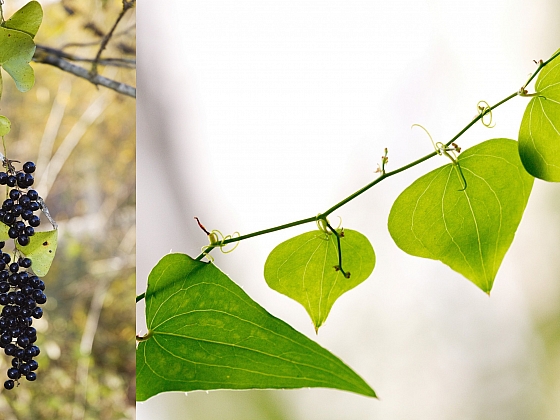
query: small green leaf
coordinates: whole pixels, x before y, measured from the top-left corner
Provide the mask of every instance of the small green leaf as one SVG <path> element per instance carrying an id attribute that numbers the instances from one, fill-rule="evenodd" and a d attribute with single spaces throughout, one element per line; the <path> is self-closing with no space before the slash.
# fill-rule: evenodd
<path id="1" fill-rule="evenodd" d="M 182 254 L 168 254 L 155 266 L 149 276 L 146 294 L 146 318 L 149 334 L 137 347 L 137 400 L 143 401 L 161 392 L 221 389 L 247 389 L 325 387 L 345 390 L 373 397 L 375 393 L 364 381 L 338 358 L 263 309 L 214 265 L 202 263 Z"/>
<path id="2" fill-rule="evenodd" d="M 3 26 L 7 28 L 24 32 L 34 38 L 41 24 L 43 16 L 43 11 L 40 4 L 36 1 L 31 1 L 14 13 L 11 18 L 4 22 Z"/>
<path id="3" fill-rule="evenodd" d="M 519 134 L 519 153 L 524 166 L 529 173 L 535 177 L 552 182 L 560 182 L 560 55 L 544 67 L 540 73 L 535 84 L 535 88 L 538 95 L 531 99 L 524 113 Z"/>
<path id="4" fill-rule="evenodd" d="M 27 246 L 22 246 L 16 243 L 16 248 L 24 255 L 31 259 L 32 263 L 32 270 L 37 276 L 42 277 L 48 273 L 56 252 L 57 244 L 57 230 L 51 230 L 53 231 L 37 232 L 32 236 L 30 238 L 30 242 Z"/>
<path id="5" fill-rule="evenodd" d="M 375 253 L 367 237 L 356 231 L 344 229 L 344 236 L 340 238 L 342 253 L 342 266 L 345 272 L 350 272 L 350 278 L 346 278 L 341 272 L 333 268 L 338 265 L 338 252 L 336 236 L 319 230 L 305 233 L 290 239 L 280 244 L 270 253 L 265 264 L 264 277 L 271 288 L 295 300 L 305 307 L 313 322 L 316 330 L 324 323 L 334 302 L 343 294 L 367 279 L 373 271 L 375 264 Z"/>
<path id="6" fill-rule="evenodd" d="M 484 291 L 490 293 L 498 269 L 512 241 L 525 209 L 532 187 L 534 178 L 525 171 L 520 161 L 515 141 L 507 139 L 492 139 L 479 144 L 463 152 L 457 159 L 467 182 L 467 189 L 460 191 L 463 187 L 460 177 L 452 164 L 445 165 L 419 178 L 398 197 L 391 210 L 388 223 L 389 231 L 396 244 L 404 251 L 412 255 L 439 260 L 470 280 Z"/>
<path id="7" fill-rule="evenodd" d="M 6 241 L 10 240 L 10 238 L 8 234 L 9 226 L 1 222 L 0 223 L 0 241 Z"/>
<path id="8" fill-rule="evenodd" d="M 35 45 L 31 37 L 27 33 L 0 27 L 0 64 L 4 69 L 14 79 L 17 89 L 24 93 L 34 86 L 34 73 L 32 68 L 29 64 L 35 51 Z"/>
<path id="9" fill-rule="evenodd" d="M 0 115 L 0 136 L 4 136 L 8 134 L 10 132 L 11 128 L 11 123 L 9 119 L 7 117 L 3 116 Z"/>

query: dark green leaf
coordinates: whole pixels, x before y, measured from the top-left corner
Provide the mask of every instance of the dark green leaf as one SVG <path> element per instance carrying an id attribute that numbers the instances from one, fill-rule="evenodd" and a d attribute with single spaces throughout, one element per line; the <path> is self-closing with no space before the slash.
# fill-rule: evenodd
<path id="1" fill-rule="evenodd" d="M 351 275 L 347 279 L 342 273 L 334 268 L 338 263 L 338 252 L 336 236 L 319 230 L 312 231 L 299 235 L 280 244 L 270 253 L 265 264 L 264 275 L 269 287 L 295 300 L 305 307 L 313 322 L 316 330 L 324 323 L 334 302 L 343 294 L 367 279 L 373 271 L 375 264 L 375 256 L 373 248 L 365 236 L 356 231 L 344 229 L 344 236 L 340 238 L 342 253 L 342 268 Z"/>
<path id="2" fill-rule="evenodd" d="M 524 166 L 531 175 L 547 181 L 560 182 L 560 55 L 543 68 L 536 81 L 535 88 L 538 95 L 531 99 L 525 111 L 522 121 L 519 134 L 519 153 Z"/>
<path id="3" fill-rule="evenodd" d="M 161 392 L 221 389 L 244 389 L 326 387 L 340 389 L 374 397 L 375 393 L 361 378 L 336 357 L 282 321 L 269 314 L 214 265 L 202 263 L 182 254 L 171 254 L 164 257 L 150 273 L 146 295 L 146 317 L 149 334 L 137 347 L 137 400 L 142 401 Z"/>
<path id="4" fill-rule="evenodd" d="M 515 140 L 495 139 L 486 141 L 463 152 L 457 159 L 467 182 L 467 189 L 460 191 L 463 187 L 458 171 L 453 164 L 448 164 L 419 178 L 398 197 L 390 212 L 388 226 L 395 243 L 403 250 L 412 255 L 439 260 L 463 275 L 486 292 L 490 292 L 498 269 L 513 239 L 527 203 L 534 179 L 524 169 L 520 161 Z"/>

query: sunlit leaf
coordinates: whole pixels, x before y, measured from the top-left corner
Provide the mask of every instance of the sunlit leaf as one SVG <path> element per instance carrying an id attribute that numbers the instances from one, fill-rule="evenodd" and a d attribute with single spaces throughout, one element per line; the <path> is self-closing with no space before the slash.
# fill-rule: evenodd
<path id="1" fill-rule="evenodd" d="M 336 357 L 282 321 L 269 314 L 214 265 L 202 263 L 182 254 L 171 254 L 164 257 L 153 269 L 149 276 L 146 294 L 146 320 L 149 331 L 148 338 L 137 346 L 137 400 L 142 401 L 162 392 L 222 389 L 246 389 L 324 387 L 340 389 L 374 397 L 375 393 L 361 378 Z"/>
<path id="2" fill-rule="evenodd" d="M 43 16 L 43 11 L 40 4 L 36 1 L 31 1 L 14 13 L 2 26 L 7 28 L 25 32 L 33 38 L 36 34 L 41 24 Z"/>
<path id="3" fill-rule="evenodd" d="M 0 115 L 0 136 L 4 136 L 8 134 L 10 132 L 11 128 L 11 123 L 9 119 L 7 117 L 3 116 Z"/>
<path id="4" fill-rule="evenodd" d="M 412 255 L 439 260 L 463 275 L 487 293 L 491 290 L 497 271 L 513 239 L 527 203 L 534 179 L 523 169 L 517 150 L 517 142 L 507 139 L 495 139 L 486 141 L 463 152 L 458 158 L 468 187 L 460 192 L 463 186 L 457 170 L 450 163 L 419 178 L 398 197 L 390 212 L 388 226 L 395 243 L 404 251 Z"/>
<path id="5" fill-rule="evenodd" d="M 0 64 L 9 75 L 14 79 L 17 89 L 22 92 L 28 91 L 34 84 L 34 73 L 32 68 L 29 64 L 35 51 L 35 45 L 31 37 L 27 33 L 0 27 Z"/>
<path id="6" fill-rule="evenodd" d="M 305 307 L 313 322 L 316 330 L 324 323 L 334 302 L 343 294 L 368 278 L 372 272 L 375 265 L 375 253 L 368 239 L 363 235 L 356 231 L 344 229 L 344 236 L 340 238 L 342 253 L 342 268 L 351 275 L 347 279 L 342 273 L 334 268 L 338 263 L 338 251 L 336 238 L 335 234 L 328 234 L 320 230 L 316 230 L 299 235 L 280 244 L 270 253 L 265 264 L 264 275 L 269 287 L 295 300 Z"/>
<path id="7" fill-rule="evenodd" d="M 19 251 L 32 260 L 32 271 L 38 276 L 43 277 L 48 273 L 56 252 L 57 244 L 57 230 L 50 230 L 52 231 L 37 232 L 32 236 L 30 238 L 30 242 L 27 246 L 22 246 L 16 243 L 16 246 Z"/>
<path id="8" fill-rule="evenodd" d="M 539 74 L 535 85 L 535 89 L 538 95 L 530 100 L 523 116 L 519 134 L 519 153 L 524 166 L 531 175 L 547 181 L 560 182 L 560 55 L 544 67 Z"/>

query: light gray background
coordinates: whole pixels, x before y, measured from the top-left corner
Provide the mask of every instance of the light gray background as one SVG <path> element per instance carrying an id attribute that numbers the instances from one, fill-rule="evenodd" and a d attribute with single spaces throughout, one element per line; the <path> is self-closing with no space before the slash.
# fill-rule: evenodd
<path id="1" fill-rule="evenodd" d="M 320 213 L 372 180 L 384 147 L 389 147 L 389 171 L 430 152 L 433 147 L 424 132 L 409 127 L 416 122 L 428 128 L 436 141 L 447 141 L 475 116 L 479 99 L 494 103 L 520 88 L 535 66 L 531 60 L 549 57 L 560 45 L 560 4 L 552 0 L 358 2 L 354 1 L 163 1 L 138 3 L 138 197 L 137 292 L 144 292 L 148 272 L 170 250 L 196 256 L 208 240 L 192 218 L 197 215 L 208 228 L 244 234 Z M 436 158 L 387 180 L 335 213 L 332 222 L 363 232 L 373 244 L 378 260 L 371 278 L 338 300 L 317 337 L 303 307 L 266 287 L 262 274 L 265 258 L 277 243 L 314 228 L 313 224 L 243 241 L 232 254 L 213 253 L 217 265 L 267 310 L 332 351 L 363 376 L 379 394 L 379 401 L 348 393 L 322 389 L 164 394 L 137 405 L 137 419 L 513 419 L 544 418 L 558 410 L 558 382 L 546 382 L 551 360 L 539 325 L 560 311 L 558 186 L 537 181 L 521 226 L 497 276 L 491 299 L 443 263 L 407 256 L 394 245 L 385 227 L 390 208 L 397 195 L 417 177 L 448 161 Z M 493 137 L 516 138 L 526 99 L 517 98 L 494 112 L 495 129 L 488 129 L 479 124 L 459 140 L 463 149 Z M 145 333 L 143 305 L 138 305 L 137 331 Z"/>

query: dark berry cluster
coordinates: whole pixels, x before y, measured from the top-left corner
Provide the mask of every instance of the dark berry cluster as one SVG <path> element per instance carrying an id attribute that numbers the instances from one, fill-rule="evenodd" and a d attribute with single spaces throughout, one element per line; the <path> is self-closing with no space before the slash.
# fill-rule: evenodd
<path id="1" fill-rule="evenodd" d="M 33 319 L 42 318 L 43 312 L 39 305 L 46 303 L 47 298 L 44 292 L 45 283 L 30 271 L 32 260 L 20 254 L 16 247 L 13 253 L 14 262 L 10 253 L 2 252 L 6 242 L 0 242 L 0 322 L 0 348 L 4 349 L 5 354 L 12 357 L 11 367 L 7 371 L 8 380 L 4 382 L 5 389 L 12 389 L 23 376 L 30 381 L 36 380 L 37 361 L 33 359 L 40 353 L 39 347 L 34 344 L 37 340 L 36 329 L 32 327 Z M 5 172 L 0 172 L 0 185 L 8 185 L 8 197 L 3 201 L 0 211 L 0 221 L 9 226 L 8 236 L 21 246 L 28 245 L 36 227 L 40 224 L 40 216 L 33 214 L 42 208 L 42 200 L 34 189 L 29 189 L 34 183 L 35 164 L 27 161 L 19 172 L 14 168 L 11 161 L 4 160 Z"/>
<path id="2" fill-rule="evenodd" d="M 40 217 L 34 213 L 41 209 L 40 198 L 36 190 L 30 189 L 34 182 L 34 178 L 32 174 L 35 170 L 35 164 L 32 162 L 26 162 L 23 166 L 21 171 L 16 171 L 10 164 L 8 172 L 0 172 L 0 185 L 6 185 L 12 188 L 9 190 L 8 197 L 3 202 L 0 211 L 0 221 L 10 227 L 8 233 L 9 237 L 16 240 L 22 246 L 28 245 L 30 241 L 29 238 L 35 234 L 34 228 L 40 225 Z"/>
<path id="3" fill-rule="evenodd" d="M 17 262 L 12 262 L 10 254 L 1 252 L 0 257 L 0 304 L 3 308 L 0 313 L 0 347 L 4 349 L 5 354 L 12 357 L 11 367 L 7 371 L 8 380 L 4 384 L 5 389 L 12 389 L 21 376 L 32 382 L 36 379 L 35 371 L 38 367 L 38 362 L 32 359 L 40 353 L 40 348 L 33 344 L 37 341 L 36 329 L 32 327 L 33 318 L 38 319 L 42 317 L 43 311 L 38 305 L 46 303 L 47 298 L 44 292 L 45 286 L 44 282 L 27 270 L 33 265 L 29 258 L 19 258 Z M 0 251 L 6 243 L 0 241 Z"/>

